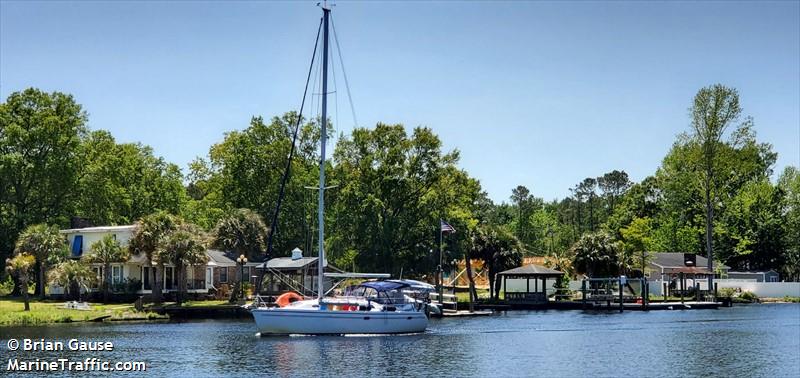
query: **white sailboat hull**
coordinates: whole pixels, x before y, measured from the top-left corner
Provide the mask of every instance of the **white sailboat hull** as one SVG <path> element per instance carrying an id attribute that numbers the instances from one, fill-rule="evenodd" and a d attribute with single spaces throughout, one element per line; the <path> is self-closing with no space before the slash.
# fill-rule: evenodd
<path id="1" fill-rule="evenodd" d="M 259 308 L 251 310 L 258 328 L 261 335 L 311 334 L 320 335 L 329 334 L 333 335 L 356 334 L 396 334 L 424 332 L 428 324 L 428 320 L 424 313 L 418 312 L 364 311 L 338 311 L 289 309 L 285 308 Z"/>

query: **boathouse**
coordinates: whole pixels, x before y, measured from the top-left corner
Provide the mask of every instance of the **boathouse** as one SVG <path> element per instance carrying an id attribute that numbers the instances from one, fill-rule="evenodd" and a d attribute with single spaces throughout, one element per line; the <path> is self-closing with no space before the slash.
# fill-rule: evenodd
<path id="1" fill-rule="evenodd" d="M 502 280 L 503 295 L 507 304 L 514 306 L 540 305 L 548 303 L 548 283 L 548 279 L 554 280 L 562 277 L 565 273 L 534 264 L 530 264 L 497 273 Z"/>

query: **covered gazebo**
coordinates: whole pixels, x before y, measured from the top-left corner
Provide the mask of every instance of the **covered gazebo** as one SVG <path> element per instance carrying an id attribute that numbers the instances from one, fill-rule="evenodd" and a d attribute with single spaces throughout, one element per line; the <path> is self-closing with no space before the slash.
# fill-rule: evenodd
<path id="1" fill-rule="evenodd" d="M 534 264 L 530 264 L 524 266 L 508 270 L 498 273 L 498 277 L 502 277 L 503 283 L 503 290 L 505 301 L 511 304 L 520 304 L 524 305 L 531 304 L 544 304 L 548 302 L 547 291 L 547 278 L 560 278 L 565 273 Z M 508 280 L 519 280 L 521 279 L 525 280 L 525 291 L 508 291 Z"/>

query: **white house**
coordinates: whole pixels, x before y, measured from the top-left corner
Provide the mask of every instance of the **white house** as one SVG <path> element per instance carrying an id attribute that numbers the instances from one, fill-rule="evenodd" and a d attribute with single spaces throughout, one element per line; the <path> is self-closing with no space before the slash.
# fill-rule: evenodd
<path id="1" fill-rule="evenodd" d="M 107 235 L 112 235 L 123 247 L 127 247 L 137 225 L 125 225 L 123 226 L 111 226 L 91 227 L 61 230 L 60 233 L 64 235 L 69 247 L 70 258 L 77 259 L 86 258 L 91 252 L 91 246 L 102 239 Z M 111 264 L 112 287 L 117 291 L 140 294 L 147 294 L 152 292 L 152 277 L 150 261 L 143 255 L 132 255 L 127 262 Z M 187 289 L 189 293 L 207 293 L 212 286 L 212 271 L 214 264 L 210 258 L 207 266 L 193 266 L 187 267 Z M 163 277 L 163 292 L 177 291 L 177 284 L 174 267 L 167 263 L 162 271 Z M 100 278 L 104 277 L 101 264 L 92 264 L 95 270 Z M 54 288 L 50 293 L 57 293 L 59 288 Z"/>

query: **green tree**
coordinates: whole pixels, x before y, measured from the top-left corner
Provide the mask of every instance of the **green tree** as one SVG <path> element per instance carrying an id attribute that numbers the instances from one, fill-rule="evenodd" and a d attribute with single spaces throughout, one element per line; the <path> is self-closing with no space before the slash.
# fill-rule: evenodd
<path id="1" fill-rule="evenodd" d="M 328 191 L 330 207 L 326 214 L 330 231 L 327 242 L 330 259 L 335 262 L 352 255 L 358 268 L 368 271 L 399 273 L 402 268 L 404 275 L 420 276 L 432 273 L 438 263 L 438 249 L 439 219 L 447 219 L 456 229 L 464 230 L 461 223 L 473 218 L 480 204 L 481 192 L 479 183 L 457 167 L 458 151 L 442 153 L 442 142 L 430 129 L 418 127 L 409 135 L 402 125 L 379 124 L 373 129 L 355 128 L 351 137 L 340 138 L 334 153 L 334 164 L 331 176 L 331 184 L 339 184 L 338 188 Z M 459 232 L 444 238 L 446 261 L 464 256 L 457 252 L 467 233 Z"/>
<path id="2" fill-rule="evenodd" d="M 36 261 L 33 255 L 24 252 L 16 255 L 12 258 L 6 260 L 6 270 L 11 274 L 17 276 L 24 303 L 24 311 L 30 311 L 29 300 L 28 284 L 29 282 L 29 275 Z"/>
<path id="3" fill-rule="evenodd" d="M 269 230 L 260 215 L 248 209 L 237 209 L 228 215 L 220 219 L 212 234 L 212 246 L 218 249 L 234 252 L 236 256 L 243 255 L 251 260 L 263 256 L 267 248 L 267 237 Z M 245 281 L 240 272 L 235 287 L 231 294 L 231 301 L 233 302 L 240 291 L 239 286 Z"/>
<path id="4" fill-rule="evenodd" d="M 221 219 L 217 224 L 212 233 L 212 247 L 226 251 L 231 251 L 238 255 L 244 255 L 250 259 L 261 257 L 266 252 L 268 228 L 259 214 L 249 209 L 237 209 Z"/>
<path id="5" fill-rule="evenodd" d="M 52 266 L 65 259 L 68 252 L 64 238 L 59 232 L 58 227 L 42 224 L 36 224 L 28 227 L 20 234 L 16 244 L 15 251 L 16 254 L 27 253 L 33 255 L 36 261 L 37 279 L 35 292 L 39 295 L 42 300 L 45 296 L 45 289 L 46 283 L 45 279 L 47 269 Z"/>
<path id="6" fill-rule="evenodd" d="M 72 294 L 73 299 L 80 300 L 80 294 L 81 288 L 88 290 L 90 286 L 94 283 L 97 278 L 92 268 L 87 264 L 81 260 L 73 260 L 69 259 L 55 266 L 55 268 L 48 272 L 48 278 L 49 282 L 55 283 L 62 287 L 66 288 L 68 294 Z"/>
<path id="7" fill-rule="evenodd" d="M 611 237 L 611 236 L 604 232 L 598 232 L 594 233 L 588 233 L 584 235 L 573 245 L 572 249 L 574 256 L 573 265 L 576 272 L 585 274 L 590 277 L 611 277 L 619 275 L 620 265 L 620 259 L 618 247 Z"/>
<path id="8" fill-rule="evenodd" d="M 178 280 L 177 305 L 181 306 L 183 295 L 186 291 L 186 266 L 205 265 L 208 260 L 206 253 L 206 237 L 204 233 L 198 226 L 187 223 L 179 223 L 177 228 L 161 236 L 156 250 L 155 259 L 163 264 L 165 262 L 171 263 L 175 268 L 175 272 Z"/>
<path id="9" fill-rule="evenodd" d="M 32 88 L 23 91 L 11 93 L 4 103 L 0 103 L 0 258 L 9 256 L 13 248 L 14 241 L 19 233 L 29 225 L 40 223 L 64 223 L 70 214 L 74 196 L 78 193 L 74 190 L 81 173 L 81 167 L 84 163 L 79 155 L 81 139 L 86 133 L 86 114 L 70 95 L 58 92 L 48 93 Z"/>
<path id="10" fill-rule="evenodd" d="M 520 266 L 522 262 L 522 246 L 518 239 L 504 229 L 496 226 L 482 224 L 478 226 L 473 234 L 472 247 L 473 248 L 472 255 L 477 258 L 481 259 L 484 263 L 484 267 L 488 270 L 488 278 L 490 286 L 490 296 L 495 299 L 499 297 L 500 285 L 496 282 L 498 272 Z"/>
<path id="11" fill-rule="evenodd" d="M 531 206 L 531 202 L 533 202 L 533 197 L 527 187 L 520 185 L 513 189 L 512 190 L 512 194 L 510 198 L 511 202 L 516 208 L 517 212 L 514 226 L 516 237 L 523 242 L 528 240 L 527 235 L 529 231 L 530 227 L 528 220 Z"/>
<path id="12" fill-rule="evenodd" d="M 777 186 L 784 193 L 783 206 L 785 213 L 785 217 L 783 222 L 784 232 L 784 262 L 782 270 L 785 279 L 789 280 L 800 281 L 800 171 L 797 167 L 789 166 L 784 169 L 779 179 Z"/>
<path id="13" fill-rule="evenodd" d="M 161 240 L 178 228 L 180 221 L 176 216 L 163 212 L 159 212 L 143 217 L 136 223 L 136 227 L 129 243 L 129 250 L 133 255 L 145 254 L 152 267 L 151 271 L 153 286 L 152 292 L 153 300 L 156 304 L 160 304 L 162 300 L 163 274 L 164 260 L 158 258 L 157 252 L 160 246 Z"/>
<path id="14" fill-rule="evenodd" d="M 623 250 L 632 256 L 636 260 L 633 265 L 634 269 L 638 268 L 644 276 L 646 272 L 646 268 L 650 260 L 650 253 L 653 249 L 654 242 L 652 238 L 653 230 L 652 226 L 653 220 L 648 217 L 641 218 L 637 217 L 632 220 L 630 224 L 619 230 L 622 236 Z"/>
<path id="15" fill-rule="evenodd" d="M 97 224 L 128 224 L 143 216 L 162 210 L 176 215 L 183 207 L 187 199 L 183 182 L 183 177 L 177 165 L 168 163 L 162 158 L 154 156 L 152 148 L 138 143 L 117 144 L 110 132 L 101 130 L 90 133 L 81 147 L 86 162 L 79 183 L 80 195 L 77 200 L 76 214 Z"/>
<path id="16" fill-rule="evenodd" d="M 607 201 L 608 205 L 608 214 L 612 213 L 616 205 L 619 198 L 629 189 L 632 184 L 629 179 L 628 174 L 624 171 L 614 170 L 608 173 L 607 173 L 602 176 L 597 178 L 597 183 L 602 193 L 603 198 Z"/>
<path id="17" fill-rule="evenodd" d="M 190 165 L 190 187 L 192 199 L 184 209 L 184 213 L 192 220 L 210 228 L 229 211 L 239 208 L 250 208 L 264 219 L 271 220 L 275 210 L 280 183 L 291 146 L 293 130 L 298 114 L 290 112 L 267 123 L 260 117 L 253 117 L 247 129 L 227 133 L 223 141 L 212 146 L 207 158 L 198 159 Z M 274 238 L 274 250 L 280 254 L 287 253 L 296 246 L 304 245 L 309 233 L 308 219 L 310 199 L 308 191 L 303 186 L 311 185 L 316 181 L 318 157 L 316 150 L 319 138 L 319 128 L 317 122 L 306 122 L 301 126 L 295 157 L 291 163 L 291 175 L 286 187 L 278 224 Z"/>
<path id="18" fill-rule="evenodd" d="M 713 271 L 712 263 L 713 259 L 713 236 L 714 210 L 713 206 L 717 187 L 714 175 L 717 170 L 721 140 L 727 128 L 738 119 L 741 113 L 738 92 L 734 89 L 717 84 L 712 86 L 703 88 L 696 94 L 691 110 L 693 141 L 698 144 L 701 154 L 698 167 L 702 172 L 702 187 L 705 203 L 706 234 L 705 243 L 709 270 Z"/>
<path id="19" fill-rule="evenodd" d="M 92 244 L 90 253 L 87 257 L 87 262 L 97 263 L 102 265 L 103 273 L 102 287 L 104 302 L 108 302 L 110 287 L 112 279 L 111 268 L 111 263 L 120 263 L 128 261 L 131 252 L 126 248 L 122 248 L 119 242 L 111 235 L 107 235 L 99 241 Z"/>
<path id="20" fill-rule="evenodd" d="M 736 269 L 747 270 L 758 270 L 781 269 L 785 256 L 780 252 L 784 250 L 784 211 L 783 192 L 764 179 L 760 181 L 752 181 L 744 185 L 727 204 L 724 212 L 720 214 L 715 225 L 716 238 L 720 247 L 717 252 L 717 259 Z"/>

